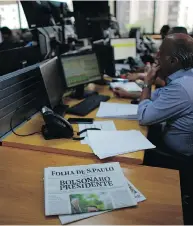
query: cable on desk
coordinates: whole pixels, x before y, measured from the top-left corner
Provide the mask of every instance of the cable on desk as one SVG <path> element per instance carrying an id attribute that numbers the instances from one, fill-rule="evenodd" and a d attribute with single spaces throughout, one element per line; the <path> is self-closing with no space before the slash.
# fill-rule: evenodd
<path id="1" fill-rule="evenodd" d="M 24 105 L 22 106 L 21 106 L 17 108 L 16 109 L 13 114 L 10 120 L 10 128 L 13 133 L 18 136 L 24 137 L 33 135 L 37 134 L 41 134 L 41 131 L 38 131 L 27 134 L 19 134 L 14 131 L 12 124 L 14 116 L 18 110 L 24 106 L 26 106 Z"/>

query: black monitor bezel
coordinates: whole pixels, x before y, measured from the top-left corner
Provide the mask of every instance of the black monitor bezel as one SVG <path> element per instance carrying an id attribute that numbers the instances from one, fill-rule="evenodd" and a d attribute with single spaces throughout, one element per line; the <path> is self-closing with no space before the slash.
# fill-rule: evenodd
<path id="1" fill-rule="evenodd" d="M 97 61 L 98 66 L 99 74 L 101 78 L 99 79 L 97 79 L 91 82 L 91 81 L 86 82 L 82 84 L 77 85 L 69 87 L 67 84 L 65 73 L 65 72 L 62 65 L 62 59 L 64 58 L 80 56 L 95 54 L 96 58 L 97 59 L 96 53 L 93 51 L 89 51 L 91 52 L 80 52 L 76 53 L 64 54 L 60 55 L 59 59 L 61 71 L 62 71 L 62 75 L 65 81 L 65 85 L 67 89 L 73 89 L 79 86 L 84 86 L 90 83 L 93 83 L 98 81 L 102 79 L 102 74 L 101 74 L 99 65 L 98 60 Z"/>

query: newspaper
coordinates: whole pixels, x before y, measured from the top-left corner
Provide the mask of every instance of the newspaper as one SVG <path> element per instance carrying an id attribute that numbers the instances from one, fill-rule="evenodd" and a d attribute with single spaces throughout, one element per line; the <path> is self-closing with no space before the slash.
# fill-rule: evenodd
<path id="1" fill-rule="evenodd" d="M 44 169 L 44 178 L 45 200 L 45 215 L 47 216 L 51 215 L 74 214 L 86 213 L 117 209 L 131 206 L 138 205 L 132 194 L 125 179 L 123 172 L 119 164 L 120 163 L 113 163 L 97 164 L 77 166 L 61 167 L 50 167 Z"/>
<path id="2" fill-rule="evenodd" d="M 100 211 L 102 212 L 86 213 L 81 214 L 65 215 L 60 215 L 59 217 L 61 224 L 66 224 L 70 223 L 84 219 L 99 215 L 105 213 L 109 211 Z M 126 180 L 132 193 L 135 198 L 137 202 L 141 202 L 147 199 L 145 197 L 127 178 L 126 179 Z"/>

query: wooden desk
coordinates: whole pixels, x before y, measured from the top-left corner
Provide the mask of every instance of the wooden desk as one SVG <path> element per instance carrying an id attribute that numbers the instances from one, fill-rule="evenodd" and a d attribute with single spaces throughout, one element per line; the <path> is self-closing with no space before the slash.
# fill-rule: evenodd
<path id="1" fill-rule="evenodd" d="M 68 139 L 58 139 L 48 141 L 43 139 L 42 135 L 36 135 L 25 137 L 19 137 L 13 134 L 12 134 L 2 140 L 2 145 L 11 147 L 27 149 L 56 153 L 64 154 L 74 156 L 79 156 L 83 157 L 96 158 L 91 149 L 88 145 L 82 145 L 79 141 L 75 141 Z M 26 134 L 30 133 L 34 131 L 40 131 L 43 124 L 44 124 L 42 116 L 38 114 L 18 129 L 16 131 L 20 134 Z M 129 130 L 131 129 L 140 130 L 146 137 L 147 133 L 147 127 L 143 127 L 139 126 L 138 121 L 120 120 L 114 118 L 114 122 L 118 130 Z M 114 157 L 114 161 L 126 161 L 130 163 L 136 163 L 141 164 L 143 160 L 144 155 L 144 151 L 134 152 L 135 153 L 125 154 L 120 156 Z M 111 96 L 110 102 L 129 103 L 130 101 L 125 99 L 121 99 L 114 97 L 113 93 L 105 86 L 96 86 L 90 83 L 89 89 L 98 91 L 100 94 L 107 95 Z M 96 120 L 113 120 L 111 119 L 100 119 L 96 117 L 96 113 L 98 109 L 95 110 L 85 117 L 96 118 Z M 77 100 L 67 99 L 65 104 L 73 105 L 79 102 Z M 78 126 L 74 126 L 74 130 L 78 132 Z M 70 117 L 70 115 L 65 115 L 66 118 Z"/>
<path id="2" fill-rule="evenodd" d="M 0 224 L 42 224 L 46 225 L 50 224 L 55 225 L 60 223 L 58 217 L 44 217 L 44 201 L 43 178 L 43 168 L 51 166 L 61 166 L 100 163 L 100 160 L 87 159 L 79 157 L 76 157 L 24 150 L 5 147 L 0 147 L 0 192 L 1 196 L 0 203 Z M 115 211 L 105 214 L 80 221 L 75 223 L 76 224 L 87 225 L 85 224 L 94 225 L 113 224 L 126 225 L 130 224 L 134 225 L 169 224 L 183 224 L 182 217 L 182 212 L 180 194 L 180 188 L 178 171 L 165 169 L 148 167 L 136 165 L 132 165 L 124 169 L 124 173 L 129 180 L 146 196 L 147 200 L 139 204 L 138 208 L 129 208 Z M 126 166 L 123 162 L 120 166 L 124 167 Z"/>

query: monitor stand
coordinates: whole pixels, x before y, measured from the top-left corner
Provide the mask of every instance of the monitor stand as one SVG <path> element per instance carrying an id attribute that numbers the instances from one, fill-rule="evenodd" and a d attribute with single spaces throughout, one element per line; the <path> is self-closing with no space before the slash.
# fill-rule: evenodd
<path id="1" fill-rule="evenodd" d="M 84 89 L 84 85 L 79 85 L 78 87 L 77 85 L 75 92 L 69 97 L 77 99 L 83 99 L 93 95 L 97 95 L 99 93 L 95 91 L 85 91 Z"/>
<path id="2" fill-rule="evenodd" d="M 109 85 L 110 82 L 106 80 L 103 78 L 101 80 L 94 82 L 95 84 L 100 85 Z"/>
<path id="3" fill-rule="evenodd" d="M 54 107 L 53 111 L 57 114 L 63 117 L 65 115 L 66 111 L 69 107 L 69 105 L 67 105 L 60 103 L 62 104 L 60 104 L 55 107 Z"/>

